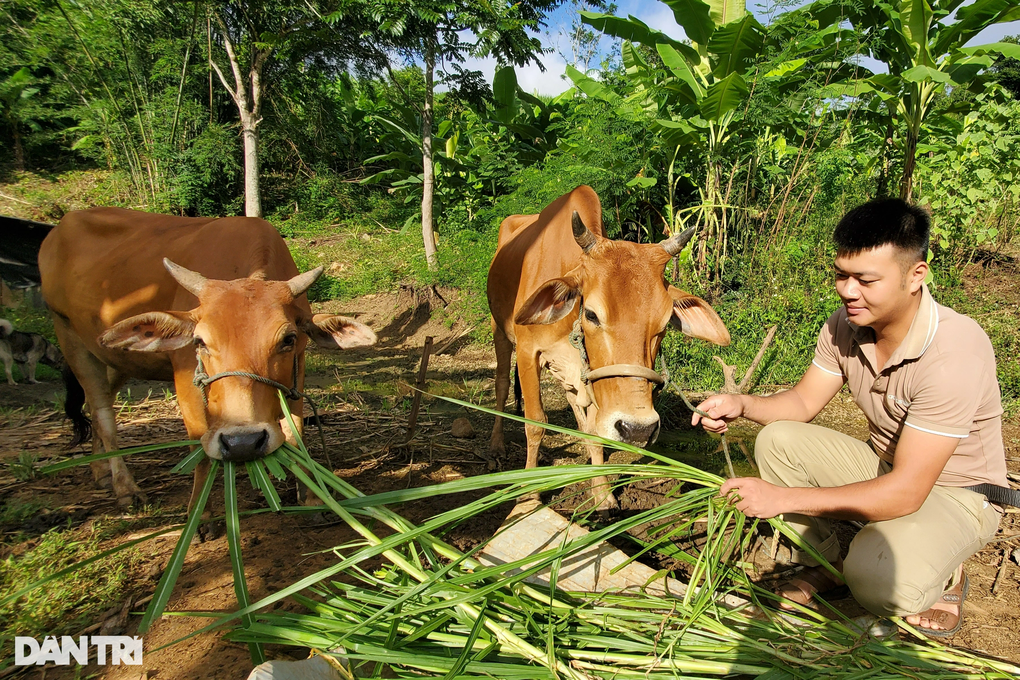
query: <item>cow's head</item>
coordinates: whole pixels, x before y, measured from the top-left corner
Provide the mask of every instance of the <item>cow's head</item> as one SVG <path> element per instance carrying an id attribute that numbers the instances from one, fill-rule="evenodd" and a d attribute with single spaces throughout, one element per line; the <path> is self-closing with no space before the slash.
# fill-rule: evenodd
<path id="1" fill-rule="evenodd" d="M 164 259 L 165 266 L 181 286 L 198 298 L 199 306 L 188 311 L 149 312 L 116 323 L 98 339 L 105 347 L 148 352 L 169 352 L 186 349 L 197 354 L 209 376 L 230 372 L 241 372 L 265 377 L 289 387 L 303 385 L 304 353 L 309 338 L 325 349 L 343 349 L 374 344 L 377 336 L 364 324 L 343 316 L 309 313 L 307 305 L 296 303 L 322 272 L 321 267 L 285 281 L 264 280 L 260 275 L 229 281 L 209 279 Z M 227 376 L 208 384 L 205 411 L 206 430 L 200 439 L 207 454 L 212 458 L 231 461 L 253 460 L 271 453 L 283 443 L 286 435 L 277 388 L 243 376 Z"/>
<path id="2" fill-rule="evenodd" d="M 564 276 L 546 282 L 524 303 L 514 319 L 519 324 L 551 324 L 570 314 L 574 317 L 579 314 L 591 373 L 590 394 L 578 394 L 579 405 L 585 406 L 593 399 L 597 409 L 595 423 L 589 423 L 589 431 L 605 438 L 643 446 L 654 441 L 659 431 L 659 417 L 653 406 L 654 363 L 667 328 L 671 325 L 688 335 L 726 346 L 730 341 L 729 333 L 718 315 L 708 303 L 669 284 L 664 278 L 665 265 L 689 242 L 693 229 L 657 244 L 640 244 L 603 238 L 589 230 L 576 211 L 571 215 L 574 238 L 583 251 L 580 264 Z M 578 311 L 575 300 L 582 306 Z"/>

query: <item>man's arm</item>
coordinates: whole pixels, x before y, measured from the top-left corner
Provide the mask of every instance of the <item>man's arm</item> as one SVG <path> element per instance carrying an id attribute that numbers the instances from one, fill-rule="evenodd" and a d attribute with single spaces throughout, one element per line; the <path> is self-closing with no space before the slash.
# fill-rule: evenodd
<path id="1" fill-rule="evenodd" d="M 700 404 L 699 408 L 709 414 L 710 418 L 705 418 L 695 413 L 692 418 L 692 425 L 702 424 L 706 430 L 717 433 L 726 432 L 727 423 L 741 416 L 761 424 L 766 424 L 779 420 L 809 422 L 827 405 L 843 385 L 843 377 L 823 370 L 812 364 L 798 383 L 793 389 L 766 397 L 747 395 L 714 395 Z"/>
<path id="2" fill-rule="evenodd" d="M 832 488 L 780 488 L 757 478 L 734 478 L 724 483 L 720 493 L 725 496 L 735 491 L 739 499 L 735 501 L 736 508 L 750 517 L 770 518 L 785 513 L 796 513 L 810 516 L 867 521 L 879 521 L 898 518 L 916 512 L 925 501 L 959 442 L 958 438 L 928 433 L 906 426 L 897 445 L 892 471 L 875 479 Z"/>

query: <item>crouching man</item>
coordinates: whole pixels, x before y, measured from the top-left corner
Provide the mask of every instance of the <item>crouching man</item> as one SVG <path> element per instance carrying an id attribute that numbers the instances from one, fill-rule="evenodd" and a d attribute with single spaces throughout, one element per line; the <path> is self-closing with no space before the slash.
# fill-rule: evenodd
<path id="1" fill-rule="evenodd" d="M 770 396 L 716 395 L 699 405 L 711 418 L 695 415 L 692 422 L 712 432 L 725 432 L 728 422 L 741 416 L 767 426 L 760 432 L 754 448 L 762 478 L 729 479 L 721 489 L 747 516 L 769 518 L 781 515 L 842 574 L 856 600 L 875 615 L 900 616 L 926 634 L 945 638 L 959 629 L 968 585 L 962 564 L 994 536 L 1002 511 L 982 494 L 966 488 L 981 484 L 1008 487 L 1001 431 L 1001 408 L 994 353 L 988 337 L 975 321 L 935 302 L 925 285 L 929 221 L 925 212 L 898 199 L 875 200 L 850 211 L 836 227 L 835 288 L 844 305 L 822 327 L 812 364 L 794 389 Z M 845 384 L 869 421 L 870 440 L 866 442 L 809 423 Z M 793 560 L 807 568 L 776 590 L 784 598 L 802 604 L 845 585 L 803 551 L 794 551 Z M 830 518 L 868 521 L 852 542 L 844 564 Z"/>

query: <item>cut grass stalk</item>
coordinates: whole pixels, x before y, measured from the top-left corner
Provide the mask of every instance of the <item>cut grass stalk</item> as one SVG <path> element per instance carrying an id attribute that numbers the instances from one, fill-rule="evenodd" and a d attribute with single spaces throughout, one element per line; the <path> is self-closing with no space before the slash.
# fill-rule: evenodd
<path id="1" fill-rule="evenodd" d="M 509 472 L 368 497 L 312 460 L 294 428 L 296 446 L 288 445 L 249 469 L 249 475 L 273 510 L 294 511 L 274 503 L 272 480 L 292 475 L 365 539 L 365 544 L 335 548 L 338 563 L 250 605 L 246 589 L 238 589 L 239 609 L 188 637 L 235 620 L 242 624 L 230 637 L 253 644 L 274 642 L 333 649 L 341 643 L 349 659 L 391 677 L 482 678 L 657 678 L 753 675 L 770 678 L 815 677 L 1013 677 L 1020 669 L 1008 663 L 985 660 L 937 645 L 872 640 L 844 620 L 831 621 L 814 612 L 779 616 L 762 603 L 763 618 L 718 606 L 719 593 L 729 589 L 756 602 L 771 596 L 752 585 L 737 564 L 755 526 L 716 495 L 722 478 L 641 450 L 542 423 L 544 427 L 654 458 L 654 465 L 571 466 Z M 662 505 L 509 564 L 487 567 L 434 535 L 524 494 L 561 489 L 609 473 L 625 479 L 670 478 L 697 487 L 670 497 Z M 657 527 L 644 547 L 649 550 L 672 546 L 672 539 L 693 525 L 693 518 L 706 518 L 705 545 L 692 555 L 695 579 L 682 600 L 658 596 L 566 593 L 555 587 L 562 562 L 580 551 L 643 524 Z M 483 497 L 415 526 L 389 508 L 389 504 L 482 488 L 497 488 Z M 235 488 L 228 484 L 228 526 L 235 580 L 243 582 Z M 289 595 L 307 606 L 311 614 L 261 614 L 257 611 Z M 553 583 L 538 588 L 523 580 L 545 569 L 551 573 Z M 361 566 L 381 555 L 393 566 L 367 572 Z M 378 537 L 362 520 L 380 522 L 394 533 Z M 339 573 L 361 584 L 330 582 Z M 782 521 L 771 522 L 778 532 L 793 533 Z M 234 470 L 223 472 L 233 481 Z"/>
<path id="2" fill-rule="evenodd" d="M 49 474 L 66 469 L 94 462 L 122 456 L 128 456 L 141 453 L 146 453 L 185 446 L 200 446 L 200 441 L 178 441 L 173 442 L 135 447 L 75 457 L 44 466 L 39 470 L 43 474 Z"/>
<path id="3" fill-rule="evenodd" d="M 196 532 L 215 479 L 215 473 L 219 460 L 210 460 L 210 469 L 195 505 L 192 509 L 181 535 L 154 593 L 151 601 L 139 626 L 139 633 L 144 634 L 148 631 L 153 621 L 159 618 L 165 608 L 177 579 L 183 567 L 187 551 Z"/>
<path id="4" fill-rule="evenodd" d="M 232 569 L 235 593 L 240 609 L 249 607 L 250 601 L 246 578 L 244 570 L 241 547 L 236 484 L 235 464 L 231 462 L 223 462 L 224 476 L 225 529 Z M 257 665 L 266 661 L 263 646 L 256 642 L 249 642 L 249 648 L 253 664 Z M 242 618 L 242 625 L 247 626 L 251 624 L 251 617 L 247 615 Z"/>

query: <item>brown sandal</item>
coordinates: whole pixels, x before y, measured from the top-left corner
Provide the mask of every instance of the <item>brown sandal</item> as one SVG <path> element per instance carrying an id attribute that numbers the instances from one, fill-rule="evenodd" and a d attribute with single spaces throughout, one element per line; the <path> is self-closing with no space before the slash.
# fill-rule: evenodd
<path id="1" fill-rule="evenodd" d="M 969 580 L 965 572 L 962 572 L 962 576 L 955 585 L 943 592 L 941 602 L 958 606 L 958 610 L 956 614 L 940 609 L 931 608 L 917 615 L 939 625 L 941 629 L 926 628 L 919 625 L 911 626 L 917 631 L 926 636 L 938 638 L 949 638 L 961 629 L 963 617 L 963 603 L 969 591 Z"/>
<path id="2" fill-rule="evenodd" d="M 825 595 L 829 599 L 839 599 L 849 592 L 845 582 L 834 575 L 826 568 L 821 566 L 807 568 L 778 586 L 773 592 L 781 598 L 809 608 L 818 608 L 814 600 L 815 595 Z M 794 609 L 780 600 L 779 606 L 784 609 Z"/>

